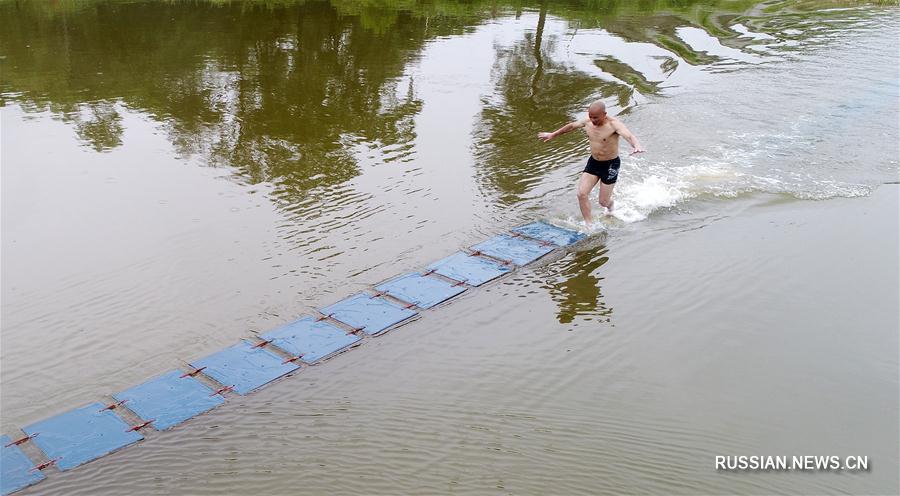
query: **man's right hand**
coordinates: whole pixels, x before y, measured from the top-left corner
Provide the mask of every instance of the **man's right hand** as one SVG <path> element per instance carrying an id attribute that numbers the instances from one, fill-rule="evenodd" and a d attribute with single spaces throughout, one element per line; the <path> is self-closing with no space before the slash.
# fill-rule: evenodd
<path id="1" fill-rule="evenodd" d="M 554 138 L 554 134 L 549 132 L 540 132 L 537 137 L 542 141 L 546 142 L 549 141 Z"/>

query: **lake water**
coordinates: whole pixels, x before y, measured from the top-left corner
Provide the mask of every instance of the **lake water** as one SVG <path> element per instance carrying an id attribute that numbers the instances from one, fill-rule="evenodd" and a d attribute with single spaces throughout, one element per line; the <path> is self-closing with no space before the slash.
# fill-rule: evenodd
<path id="1" fill-rule="evenodd" d="M 20 494 L 525 494 L 898 493 L 900 279 L 900 129 L 900 9 L 892 2 L 538 2 L 166 2 L 73 0 L 0 2 L 0 149 L 2 165 L 2 327 L 0 338 L 0 417 L 3 433 L 16 437 L 20 427 L 93 401 L 299 317 L 393 276 L 413 270 L 519 224 L 538 219 L 579 228 L 574 187 L 588 153 L 581 131 L 542 144 L 535 136 L 583 115 L 589 103 L 600 98 L 641 140 L 648 152 L 632 158 L 625 142 L 615 210 L 584 244 L 422 314 L 423 318 L 246 397 L 231 396 L 223 408 L 69 473 L 47 470 L 48 480 Z M 715 455 L 868 455 L 867 472 L 716 472 Z"/>

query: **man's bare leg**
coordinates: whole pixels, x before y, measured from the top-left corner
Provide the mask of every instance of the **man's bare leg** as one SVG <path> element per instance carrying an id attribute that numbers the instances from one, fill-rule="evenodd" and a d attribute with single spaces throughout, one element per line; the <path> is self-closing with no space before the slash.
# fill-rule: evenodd
<path id="1" fill-rule="evenodd" d="M 613 210 L 613 206 L 614 202 L 612 199 L 614 184 L 605 184 L 601 182 L 600 187 L 598 199 L 601 207 L 606 207 L 609 214 L 611 214 Z"/>
<path id="2" fill-rule="evenodd" d="M 589 198 L 589 194 L 599 180 L 599 177 L 588 173 L 582 173 L 577 189 L 577 196 L 580 209 L 586 224 L 590 225 L 592 221 L 591 216 L 591 208 Z"/>

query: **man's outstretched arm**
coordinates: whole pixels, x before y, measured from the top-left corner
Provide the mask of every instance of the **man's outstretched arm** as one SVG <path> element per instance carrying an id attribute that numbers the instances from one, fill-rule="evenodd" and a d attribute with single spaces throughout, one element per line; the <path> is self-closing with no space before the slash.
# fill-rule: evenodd
<path id="1" fill-rule="evenodd" d="M 584 127 L 585 123 L 584 120 L 578 120 L 567 124 L 559 129 L 553 132 L 542 132 L 538 133 L 538 139 L 546 142 L 558 136 L 572 131 L 579 128 Z"/>
<path id="2" fill-rule="evenodd" d="M 644 152 L 645 151 L 641 145 L 638 139 L 624 124 L 619 121 L 613 122 L 613 127 L 619 135 L 627 141 L 633 148 L 631 155 Z"/>

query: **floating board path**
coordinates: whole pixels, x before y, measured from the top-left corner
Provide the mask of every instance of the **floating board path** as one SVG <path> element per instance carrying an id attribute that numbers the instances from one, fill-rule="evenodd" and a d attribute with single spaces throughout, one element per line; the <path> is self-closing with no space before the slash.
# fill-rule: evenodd
<path id="1" fill-rule="evenodd" d="M 534 222 L 497 236 L 431 264 L 423 271 L 401 275 L 321 309 L 319 316 L 307 316 L 261 335 L 253 341 L 241 341 L 233 346 L 191 362 L 189 371 L 173 370 L 111 396 L 117 401 L 109 405 L 95 402 L 23 427 L 25 435 L 13 440 L 10 436 L 2 435 L 2 471 L 0 487 L 4 496 L 45 480 L 44 470 L 54 466 L 63 472 L 141 441 L 141 429 L 167 430 L 223 404 L 231 394 L 246 395 L 287 375 L 360 344 L 363 338 L 380 335 L 418 316 L 420 310 L 429 309 L 530 263 L 561 247 L 569 246 L 585 238 L 585 234 L 541 222 Z M 45 456 L 32 461 L 19 446 L 32 442 Z M 219 385 L 214 390 L 208 384 Z"/>

